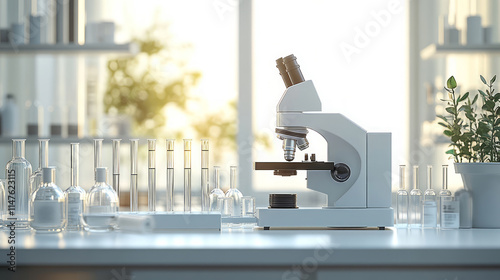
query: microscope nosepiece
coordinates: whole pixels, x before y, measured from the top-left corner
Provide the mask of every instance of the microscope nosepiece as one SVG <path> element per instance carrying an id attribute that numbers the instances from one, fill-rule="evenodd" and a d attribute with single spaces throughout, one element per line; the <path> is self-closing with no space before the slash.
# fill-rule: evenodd
<path id="1" fill-rule="evenodd" d="M 283 144 L 284 158 L 286 161 L 293 161 L 295 157 L 295 144 L 296 144 L 295 140 L 286 138 L 283 140 Z"/>

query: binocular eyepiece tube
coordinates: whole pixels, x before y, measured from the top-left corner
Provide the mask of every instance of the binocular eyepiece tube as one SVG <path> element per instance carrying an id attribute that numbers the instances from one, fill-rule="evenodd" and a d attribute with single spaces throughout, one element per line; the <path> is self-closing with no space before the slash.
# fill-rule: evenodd
<path id="1" fill-rule="evenodd" d="M 282 58 L 278 58 L 276 61 L 276 66 L 279 70 L 281 76 L 287 88 L 291 86 L 305 81 L 302 73 L 300 69 L 300 65 L 298 64 L 295 56 L 292 54 Z"/>

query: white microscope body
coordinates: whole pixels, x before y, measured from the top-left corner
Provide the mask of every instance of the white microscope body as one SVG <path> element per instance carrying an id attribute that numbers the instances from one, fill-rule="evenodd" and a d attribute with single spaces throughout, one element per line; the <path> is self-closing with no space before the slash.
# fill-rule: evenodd
<path id="1" fill-rule="evenodd" d="M 333 113 L 321 113 L 321 102 L 312 81 L 308 80 L 288 86 L 277 107 L 277 132 L 280 138 L 284 140 L 285 159 L 289 161 L 293 160 L 295 148 L 294 143 L 301 149 L 307 148 L 308 144 L 306 139 L 307 129 L 315 130 L 326 140 L 328 149 L 327 162 L 311 162 L 315 166 L 319 166 L 318 170 L 312 170 L 310 162 L 296 162 L 292 171 L 300 170 L 302 165 L 307 172 L 307 188 L 326 194 L 329 198 L 326 206 L 319 208 L 305 208 L 291 209 L 263 208 L 257 210 L 258 225 L 267 229 L 274 227 L 373 227 L 384 228 L 388 226 L 393 226 L 393 210 L 391 206 L 391 133 L 368 133 L 362 128 L 341 114 Z M 261 168 L 265 163 L 256 163 L 256 170 L 274 169 L 276 174 L 290 163 L 268 163 L 267 167 Z M 335 169 L 344 166 L 343 170 L 338 177 L 335 170 L 324 170 L 321 165 L 335 164 Z"/>

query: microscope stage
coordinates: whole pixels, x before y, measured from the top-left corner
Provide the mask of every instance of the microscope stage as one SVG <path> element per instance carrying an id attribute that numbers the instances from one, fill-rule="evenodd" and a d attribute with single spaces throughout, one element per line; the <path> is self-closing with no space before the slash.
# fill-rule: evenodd
<path id="1" fill-rule="evenodd" d="M 257 210 L 258 226 L 267 229 L 277 227 L 299 227 L 308 228 L 313 227 L 336 228 L 358 228 L 375 227 L 380 228 L 393 226 L 394 216 L 392 208 L 331 208 L 327 209 L 323 208 L 300 208 L 296 209 L 258 208 Z"/>

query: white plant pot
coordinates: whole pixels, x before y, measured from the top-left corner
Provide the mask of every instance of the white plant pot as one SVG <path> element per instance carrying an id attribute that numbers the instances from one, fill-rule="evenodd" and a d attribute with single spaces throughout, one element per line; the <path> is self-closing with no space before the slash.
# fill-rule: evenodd
<path id="1" fill-rule="evenodd" d="M 464 185 L 467 190 L 471 192 L 473 203 L 473 217 L 472 224 L 474 228 L 500 228 L 500 163 L 455 163 L 455 172 L 461 174 Z"/>

